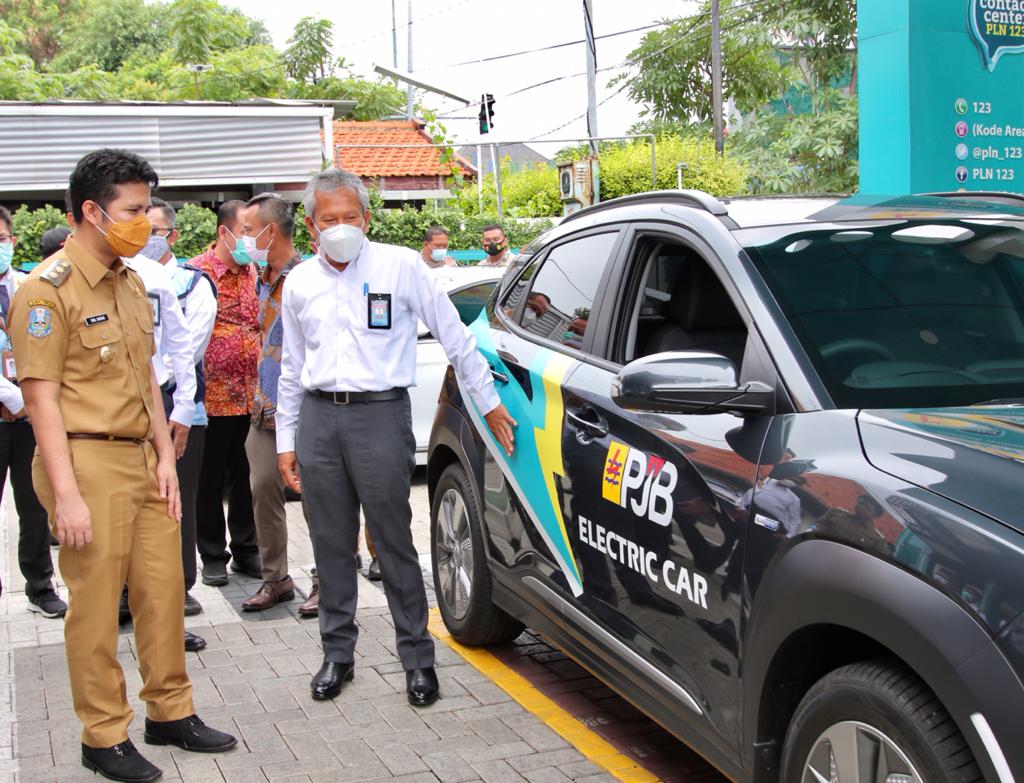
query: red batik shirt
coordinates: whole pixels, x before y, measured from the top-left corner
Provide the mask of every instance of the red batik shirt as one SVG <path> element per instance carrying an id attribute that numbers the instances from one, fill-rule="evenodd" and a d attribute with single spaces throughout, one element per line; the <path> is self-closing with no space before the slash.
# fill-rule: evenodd
<path id="1" fill-rule="evenodd" d="M 207 273 L 217 287 L 217 314 L 211 339 L 204 358 L 206 389 L 205 405 L 209 416 L 251 415 L 261 343 L 257 286 L 258 272 L 254 265 L 246 265 L 234 273 L 228 268 L 211 247 L 207 252 L 190 260 L 190 264 Z"/>

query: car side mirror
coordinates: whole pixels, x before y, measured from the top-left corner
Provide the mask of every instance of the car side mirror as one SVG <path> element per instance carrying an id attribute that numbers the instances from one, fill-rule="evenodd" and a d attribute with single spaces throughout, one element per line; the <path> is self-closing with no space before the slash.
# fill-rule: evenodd
<path id="1" fill-rule="evenodd" d="M 775 390 L 766 384 L 759 382 L 738 383 L 736 366 L 730 359 L 718 354 L 703 352 L 667 352 L 641 358 L 623 367 L 613 381 L 611 387 L 611 398 L 619 407 L 630 410 L 666 413 L 709 414 L 728 412 L 744 415 L 764 414 L 774 412 Z"/>

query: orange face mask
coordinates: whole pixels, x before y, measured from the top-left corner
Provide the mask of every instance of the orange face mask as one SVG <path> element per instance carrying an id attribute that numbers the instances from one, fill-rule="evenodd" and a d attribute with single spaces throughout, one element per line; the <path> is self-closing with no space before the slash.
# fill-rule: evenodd
<path id="1" fill-rule="evenodd" d="M 151 232 L 151 226 L 148 219 L 145 215 L 140 215 L 130 221 L 118 222 L 113 220 L 103 208 L 99 207 L 104 216 L 111 221 L 111 225 L 105 230 L 97 225 L 97 228 L 104 236 L 107 243 L 116 254 L 125 258 L 130 258 L 136 256 L 145 247 L 149 240 Z"/>

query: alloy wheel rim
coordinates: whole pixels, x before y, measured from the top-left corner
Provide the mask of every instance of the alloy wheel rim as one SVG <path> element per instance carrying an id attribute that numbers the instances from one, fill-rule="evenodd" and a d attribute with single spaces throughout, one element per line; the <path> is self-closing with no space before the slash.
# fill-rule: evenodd
<path id="1" fill-rule="evenodd" d="M 468 612 L 473 586 L 473 546 L 466 505 L 460 493 L 454 489 L 448 489 L 442 497 L 436 522 L 437 529 L 436 558 L 440 596 L 451 616 L 457 620 L 463 619 Z"/>
<path id="2" fill-rule="evenodd" d="M 892 740 L 876 728 L 858 721 L 844 721 L 835 724 L 826 729 L 814 743 L 804 765 L 801 783 L 923 783 L 923 779 L 917 771 L 905 752 Z"/>

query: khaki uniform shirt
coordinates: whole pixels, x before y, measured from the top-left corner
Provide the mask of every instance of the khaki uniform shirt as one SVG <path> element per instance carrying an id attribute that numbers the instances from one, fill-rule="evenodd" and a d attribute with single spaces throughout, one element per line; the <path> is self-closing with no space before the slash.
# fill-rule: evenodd
<path id="1" fill-rule="evenodd" d="M 150 439 L 152 432 L 151 358 L 155 352 L 152 310 L 140 277 L 119 259 L 110 270 L 70 237 L 64 248 L 38 266 L 22 284 L 11 305 L 9 321 L 18 380 L 37 379 L 60 383 L 59 403 L 67 432 Z"/>

